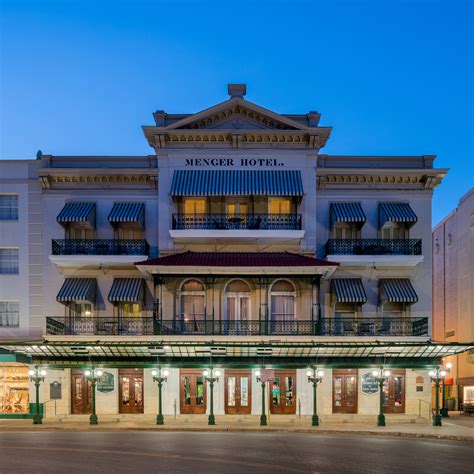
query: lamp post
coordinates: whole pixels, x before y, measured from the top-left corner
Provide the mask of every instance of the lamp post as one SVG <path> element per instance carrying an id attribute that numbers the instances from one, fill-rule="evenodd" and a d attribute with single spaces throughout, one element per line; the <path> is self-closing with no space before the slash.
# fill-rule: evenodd
<path id="1" fill-rule="evenodd" d="M 29 370 L 30 381 L 34 383 L 35 387 L 36 398 L 35 403 L 35 413 L 33 417 L 33 424 L 42 424 L 43 416 L 40 412 L 39 391 L 40 385 L 44 380 L 46 374 L 47 374 L 46 370 L 41 369 L 37 366 L 33 369 Z"/>
<path id="2" fill-rule="evenodd" d="M 164 382 L 167 382 L 167 378 L 169 374 L 169 370 L 163 370 L 159 366 L 157 370 L 152 370 L 153 380 L 155 382 L 158 384 L 158 396 L 159 394 L 158 403 L 158 414 L 156 418 L 156 425 L 164 425 L 164 419 L 162 411 L 162 387 Z"/>
<path id="3" fill-rule="evenodd" d="M 390 370 L 385 370 L 381 368 L 380 371 L 375 369 L 372 373 L 375 379 L 379 384 L 379 414 L 377 420 L 377 426 L 386 426 L 385 420 L 384 409 L 384 384 L 390 376 Z"/>
<path id="4" fill-rule="evenodd" d="M 214 384 L 219 381 L 220 372 L 219 370 L 215 370 L 211 367 L 210 369 L 206 369 L 203 374 L 204 374 L 205 380 L 209 383 L 210 389 L 210 413 L 208 417 L 208 425 L 215 425 L 214 406 Z"/>
<path id="5" fill-rule="evenodd" d="M 319 418 L 317 412 L 317 387 L 318 383 L 321 383 L 324 375 L 324 371 L 320 370 L 315 369 L 317 368 L 308 369 L 306 373 L 308 382 L 313 384 L 313 409 L 312 422 L 312 426 L 319 426 Z"/>
<path id="6" fill-rule="evenodd" d="M 435 383 L 435 415 L 433 419 L 433 426 L 442 426 L 442 424 L 439 403 L 439 390 L 441 380 L 444 384 L 444 378 L 448 372 L 437 367 L 436 369 L 429 372 L 430 378 L 431 376 L 431 381 Z"/>
<path id="7" fill-rule="evenodd" d="M 89 422 L 90 425 L 98 425 L 98 418 L 96 412 L 96 387 L 97 383 L 103 375 L 103 371 L 101 369 L 97 369 L 93 368 L 92 370 L 86 370 L 85 372 L 86 378 L 90 380 L 92 385 L 92 414 L 90 415 Z"/>
<path id="8" fill-rule="evenodd" d="M 445 390 L 446 388 L 445 379 L 443 376 L 442 381 L 442 407 L 440 411 L 441 416 L 444 417 L 449 417 L 448 408 L 446 402 L 446 395 Z M 452 367 L 452 363 L 448 362 L 446 365 L 446 372 L 450 374 L 450 370 Z"/>
<path id="9" fill-rule="evenodd" d="M 265 404 L 266 392 L 265 387 L 266 389 L 266 382 L 261 379 L 261 373 L 258 369 L 255 373 L 257 382 L 261 382 L 262 396 L 262 411 L 260 419 L 260 426 L 267 426 L 267 420 Z"/>

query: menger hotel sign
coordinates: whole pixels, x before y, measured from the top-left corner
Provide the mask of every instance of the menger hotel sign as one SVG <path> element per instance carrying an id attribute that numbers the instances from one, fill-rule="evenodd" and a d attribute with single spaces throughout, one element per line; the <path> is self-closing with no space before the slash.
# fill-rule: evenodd
<path id="1" fill-rule="evenodd" d="M 284 163 L 274 158 L 241 158 L 237 159 L 233 158 L 188 158 L 184 161 L 186 166 L 201 167 L 201 166 L 212 167 L 278 167 L 284 166 Z"/>

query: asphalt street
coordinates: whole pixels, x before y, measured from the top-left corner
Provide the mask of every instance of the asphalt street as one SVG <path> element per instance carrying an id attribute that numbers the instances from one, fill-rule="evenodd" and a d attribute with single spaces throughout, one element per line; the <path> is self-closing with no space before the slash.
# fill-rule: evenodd
<path id="1" fill-rule="evenodd" d="M 474 444 L 469 442 L 407 438 L 396 438 L 384 436 L 340 435 L 290 433 L 128 432 L 80 432 L 28 431 L 24 432 L 0 432 L 0 473 L 122 473 L 153 472 L 234 473 L 318 472 L 325 473 L 474 473 Z"/>

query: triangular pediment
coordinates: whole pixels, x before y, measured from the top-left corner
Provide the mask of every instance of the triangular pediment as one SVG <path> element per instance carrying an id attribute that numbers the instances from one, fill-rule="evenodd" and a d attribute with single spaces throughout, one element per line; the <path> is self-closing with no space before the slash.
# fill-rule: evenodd
<path id="1" fill-rule="evenodd" d="M 208 129 L 231 130 L 235 129 L 248 130 L 307 130 L 307 127 L 286 117 L 263 108 L 241 98 L 233 98 L 196 114 L 191 115 L 171 125 L 168 129 L 179 130 L 201 130 Z"/>

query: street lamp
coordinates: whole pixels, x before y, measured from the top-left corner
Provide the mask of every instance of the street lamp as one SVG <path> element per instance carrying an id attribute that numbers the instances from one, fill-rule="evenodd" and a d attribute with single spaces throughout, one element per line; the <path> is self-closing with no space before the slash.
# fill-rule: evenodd
<path id="1" fill-rule="evenodd" d="M 206 369 L 203 373 L 205 380 L 209 383 L 210 389 L 210 413 L 208 417 L 208 425 L 215 425 L 214 406 L 214 383 L 219 382 L 220 370 L 215 370 L 211 367 L 210 369 Z"/>
<path id="2" fill-rule="evenodd" d="M 313 369 L 308 369 L 306 373 L 308 382 L 313 384 L 313 409 L 312 422 L 312 426 L 319 426 L 319 418 L 317 414 L 317 387 L 318 383 L 321 383 L 324 375 L 324 373 L 322 370 L 318 370 L 315 368 L 311 368 Z"/>
<path id="3" fill-rule="evenodd" d="M 442 407 L 440 411 L 441 416 L 444 417 L 449 417 L 448 408 L 446 402 L 446 395 L 445 391 L 446 387 L 445 383 L 445 379 L 443 376 L 442 383 Z M 450 369 L 452 368 L 452 364 L 453 363 L 449 362 L 445 365 L 446 369 L 446 373 L 450 373 Z"/>
<path id="4" fill-rule="evenodd" d="M 429 374 L 431 378 L 431 381 L 435 383 L 435 415 L 433 419 L 433 426 L 442 426 L 441 416 L 439 406 L 439 393 L 440 381 L 443 381 L 444 385 L 444 379 L 447 373 L 445 370 L 438 367 L 434 370 L 430 370 Z"/>
<path id="5" fill-rule="evenodd" d="M 261 371 L 257 370 L 255 373 L 256 378 L 257 382 L 261 382 L 262 396 L 262 411 L 260 419 L 260 425 L 263 426 L 267 426 L 267 419 L 265 405 L 266 392 L 265 388 L 266 386 L 266 382 L 261 379 Z"/>
<path id="6" fill-rule="evenodd" d="M 34 383 L 35 387 L 36 396 L 35 407 L 35 413 L 33 417 L 33 424 L 42 424 L 43 415 L 40 412 L 39 393 L 40 383 L 43 382 L 45 377 L 47 373 L 45 369 L 41 369 L 37 366 L 33 369 L 29 370 L 30 381 Z"/>
<path id="7" fill-rule="evenodd" d="M 86 370 L 85 373 L 86 378 L 90 380 L 92 385 L 92 414 L 90 415 L 89 424 L 92 425 L 98 425 L 98 418 L 96 412 L 96 385 L 97 383 L 103 375 L 103 371 L 100 369 L 93 369 L 91 370 Z"/>
<path id="8" fill-rule="evenodd" d="M 391 374 L 389 370 L 379 369 L 381 370 L 373 370 L 372 374 L 379 385 L 379 414 L 377 420 L 377 426 L 385 426 L 384 403 L 384 383 L 387 381 Z"/>
<path id="9" fill-rule="evenodd" d="M 169 374 L 169 370 L 163 370 L 159 366 L 157 370 L 152 370 L 153 380 L 155 382 L 158 384 L 158 391 L 159 397 L 158 402 L 158 414 L 156 418 L 156 425 L 164 425 L 164 419 L 162 411 L 162 387 L 164 382 L 167 382 L 167 378 Z"/>

